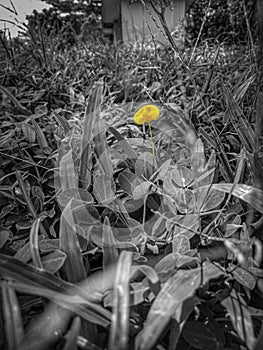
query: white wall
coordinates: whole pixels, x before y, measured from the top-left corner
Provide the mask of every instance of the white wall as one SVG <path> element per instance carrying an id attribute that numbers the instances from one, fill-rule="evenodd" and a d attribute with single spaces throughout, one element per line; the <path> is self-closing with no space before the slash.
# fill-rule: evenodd
<path id="1" fill-rule="evenodd" d="M 128 42 L 134 39 L 137 40 L 142 40 L 143 38 L 151 40 L 151 32 L 153 33 L 155 40 L 165 42 L 163 35 L 162 35 L 154 22 L 153 17 L 161 29 L 162 27 L 157 16 L 149 3 L 145 2 L 152 15 L 149 14 L 146 8 L 142 4 L 141 2 L 136 2 L 129 5 L 128 0 L 121 0 L 122 28 L 122 37 L 124 42 Z M 184 18 L 185 14 L 185 0 L 174 0 L 174 4 L 173 9 L 167 8 L 166 11 L 166 21 L 170 30 L 173 31 L 177 25 L 181 23 Z"/>

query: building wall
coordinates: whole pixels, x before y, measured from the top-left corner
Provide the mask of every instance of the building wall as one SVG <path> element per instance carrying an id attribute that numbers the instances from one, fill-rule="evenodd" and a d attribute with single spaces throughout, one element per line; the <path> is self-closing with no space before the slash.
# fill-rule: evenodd
<path id="1" fill-rule="evenodd" d="M 150 4 L 146 2 L 146 5 L 152 14 L 150 15 L 145 7 L 141 2 L 137 2 L 130 4 L 128 0 L 121 0 L 121 14 L 122 34 L 122 38 L 124 42 L 129 42 L 133 40 L 152 40 L 152 33 L 156 41 L 159 41 L 165 44 L 165 40 L 159 29 L 157 27 L 153 19 L 154 18 L 159 27 L 162 28 L 158 17 L 155 13 Z M 166 21 L 170 30 L 171 31 L 175 30 L 177 25 L 181 24 L 185 16 L 185 0 L 174 0 L 173 10 L 169 7 L 167 7 L 165 15 L 166 17 Z"/>
<path id="2" fill-rule="evenodd" d="M 122 0 L 102 0 L 102 23 L 105 24 L 113 24 L 115 20 L 116 21 L 119 21 L 120 11 L 120 1 Z"/>

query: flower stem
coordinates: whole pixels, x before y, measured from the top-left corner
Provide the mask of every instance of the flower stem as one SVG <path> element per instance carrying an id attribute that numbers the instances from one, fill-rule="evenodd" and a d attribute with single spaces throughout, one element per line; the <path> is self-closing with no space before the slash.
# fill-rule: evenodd
<path id="1" fill-rule="evenodd" d="M 150 137 L 152 148 L 152 152 L 154 158 L 155 156 L 155 151 L 153 139 L 152 131 L 151 126 L 149 121 L 148 125 L 149 127 Z"/>

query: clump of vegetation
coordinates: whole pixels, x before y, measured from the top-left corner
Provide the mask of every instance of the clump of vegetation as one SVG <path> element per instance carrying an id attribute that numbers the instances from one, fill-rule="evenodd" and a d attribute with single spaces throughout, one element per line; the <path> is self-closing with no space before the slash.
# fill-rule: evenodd
<path id="1" fill-rule="evenodd" d="M 41 33 L 33 25 L 23 38 L 10 40 L 2 32 L 0 58 L 1 75 L 0 172 L 0 266 L 1 304 L 0 309 L 1 349 L 188 349 L 259 349 L 262 341 L 262 245 L 261 240 L 263 207 L 262 178 L 260 164 L 261 137 L 259 117 L 256 112 L 257 70 L 253 52 L 248 46 L 226 45 L 211 39 L 202 39 L 199 43 L 179 50 L 175 46 L 159 48 L 155 45 L 123 44 L 113 45 L 101 36 L 84 40 L 80 33 L 74 35 L 74 45 L 60 46 L 58 38 L 64 38 L 63 23 L 56 33 L 49 31 Z"/>

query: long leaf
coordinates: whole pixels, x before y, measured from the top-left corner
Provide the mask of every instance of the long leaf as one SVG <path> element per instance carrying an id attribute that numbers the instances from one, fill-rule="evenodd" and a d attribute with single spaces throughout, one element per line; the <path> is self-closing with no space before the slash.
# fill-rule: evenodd
<path id="1" fill-rule="evenodd" d="M 244 184 L 236 184 L 234 188 L 232 183 L 217 183 L 219 184 L 214 184 L 212 185 L 212 189 L 218 190 L 223 192 L 230 193 L 230 191 L 232 191 L 232 195 L 244 201 L 249 204 L 249 205 L 263 214 L 263 191 L 252 186 L 251 186 Z"/>
<path id="2" fill-rule="evenodd" d="M 255 342 L 254 330 L 251 316 L 245 301 L 240 294 L 233 290 L 232 289 L 230 296 L 222 301 L 221 302 L 222 304 L 227 310 L 234 328 L 240 337 L 247 345 L 248 349 L 252 349 Z"/>
<path id="3" fill-rule="evenodd" d="M 105 269 L 106 266 L 115 263 L 117 263 L 119 255 L 118 253 L 118 249 L 116 247 L 116 243 L 117 243 L 112 231 L 110 224 L 109 218 L 105 217 L 103 224 L 103 229 L 102 240 L 103 244 L 102 248 L 103 252 L 103 268 Z"/>
<path id="4" fill-rule="evenodd" d="M 180 270 L 173 276 L 168 279 L 157 296 L 152 305 L 147 316 L 146 321 L 142 330 L 136 337 L 136 349 L 141 350 L 149 350 L 152 348 L 159 338 L 164 329 L 176 312 L 176 311 L 182 304 L 187 299 L 193 296 L 197 288 L 200 286 L 201 282 L 204 284 L 212 278 L 217 278 L 223 273 L 220 269 L 211 263 L 207 262 L 203 264 L 203 270 L 199 267 L 188 271 L 184 270 Z"/>
<path id="5" fill-rule="evenodd" d="M 39 251 L 39 241 L 38 232 L 41 218 L 39 218 L 35 220 L 31 228 L 30 233 L 30 250 L 33 263 L 35 266 L 41 269 L 43 269 L 43 267 L 40 256 Z"/>
<path id="6" fill-rule="evenodd" d="M 55 291 L 62 292 L 73 286 L 73 285 L 60 279 L 52 274 L 43 270 L 27 264 L 13 257 L 4 254 L 0 254 L 0 275 L 3 277 L 11 278 L 17 281 L 25 283 L 31 285 L 40 286 L 44 287 L 49 288 Z"/>
<path id="7" fill-rule="evenodd" d="M 92 151 L 93 135 L 92 131 L 93 129 L 93 125 L 96 118 L 96 114 L 100 109 L 102 101 L 103 84 L 101 82 L 97 82 L 92 89 L 88 103 L 85 112 L 83 130 L 81 144 L 81 150 L 80 167 L 79 165 L 80 171 L 80 180 L 83 188 L 88 189 L 91 183 L 92 177 L 92 172 L 93 166 L 92 155 L 93 149 Z"/>
<path id="8" fill-rule="evenodd" d="M 130 160 L 134 160 L 137 158 L 137 154 L 126 140 L 114 127 L 110 126 L 109 129 L 110 132 L 114 135 L 115 139 L 119 141 L 119 143 L 118 143 L 126 153 L 127 155 Z"/>
<path id="9" fill-rule="evenodd" d="M 16 173 L 16 177 L 18 182 L 24 198 L 26 202 L 28 209 L 33 218 L 33 219 L 37 220 L 38 216 L 35 208 L 32 202 L 30 197 L 29 197 L 23 177 L 20 171 L 17 171 Z M 46 238 L 48 235 L 44 226 L 40 221 L 40 228 L 41 232 Z"/>
<path id="10" fill-rule="evenodd" d="M 44 153 L 49 154 L 51 152 L 51 148 L 49 146 L 45 136 L 41 128 L 38 124 L 33 118 L 31 121 L 36 133 L 38 143 L 41 149 Z"/>
<path id="11" fill-rule="evenodd" d="M 251 126 L 247 121 L 241 109 L 238 105 L 234 97 L 230 91 L 227 87 L 223 85 L 224 91 L 226 98 L 227 108 L 227 112 L 232 124 L 240 139 L 241 143 L 246 149 L 247 151 L 251 152 L 253 149 L 254 142 L 255 138 L 255 134 Z"/>
<path id="12" fill-rule="evenodd" d="M 13 288 L 7 283 L 4 285 L 2 285 L 2 299 L 3 315 L 5 326 L 6 336 L 8 344 L 8 349 L 14 349 L 20 344 L 22 339 L 24 336 L 24 332 L 23 325 L 20 308 L 16 294 Z"/>
<path id="13" fill-rule="evenodd" d="M 64 155 L 63 155 L 59 163 L 59 177 L 61 190 L 64 191 L 69 189 L 78 187 L 78 176 L 76 172 L 72 155 L 72 149 L 71 149 Z"/>
<path id="14" fill-rule="evenodd" d="M 53 291 L 64 293 L 68 292 L 69 295 L 78 295 L 92 302 L 101 302 L 102 299 L 105 292 L 113 288 L 116 271 L 116 266 L 114 265 L 102 272 L 94 274 L 84 281 L 74 286 L 74 285 L 59 278 L 48 272 L 24 263 L 13 257 L 4 254 L 0 254 L 0 276 L 4 278 L 9 278 L 26 285 L 41 288 L 47 288 Z"/>
<path id="15" fill-rule="evenodd" d="M 66 336 L 66 340 L 63 350 L 77 350 L 77 337 L 80 331 L 81 325 L 80 319 L 78 316 L 73 319 L 71 327 Z"/>
<path id="16" fill-rule="evenodd" d="M 114 287 L 114 305 L 112 317 L 112 322 L 110 331 L 109 350 L 123 350 L 128 349 L 129 325 L 129 298 L 130 300 L 129 282 L 131 269 L 132 257 L 132 253 L 127 251 L 122 251 L 120 255 L 117 267 L 116 277 Z"/>
<path id="17" fill-rule="evenodd" d="M 99 175 L 95 180 L 94 185 L 94 189 L 93 187 L 94 194 L 99 203 L 107 203 L 112 201 L 115 197 L 116 187 L 115 183 L 111 177 L 107 175 Z"/>
<path id="18" fill-rule="evenodd" d="M 25 294 L 33 295 L 37 295 L 49 299 L 56 304 L 81 316 L 83 319 L 105 327 L 109 325 L 111 317 L 111 313 L 98 304 L 89 301 L 79 295 L 71 295 L 54 291 L 47 288 L 31 286 L 23 283 L 9 282 L 10 286 L 15 289 Z M 0 282 L 1 286 L 5 286 L 7 282 Z"/>
<path id="19" fill-rule="evenodd" d="M 27 116 L 29 116 L 31 113 L 27 108 L 23 107 L 19 101 L 17 99 L 8 89 L 1 85 L 0 86 L 0 90 L 13 102 L 16 107 L 20 112 L 21 113 Z"/>
<path id="20" fill-rule="evenodd" d="M 62 213 L 60 224 L 59 245 L 60 249 L 67 254 L 67 258 L 64 264 L 63 269 L 64 272 L 68 281 L 74 283 L 78 282 L 85 279 L 87 275 L 81 254 L 79 243 L 71 207 L 72 199 L 66 206 Z"/>

